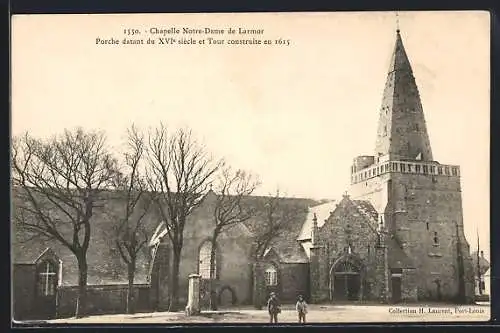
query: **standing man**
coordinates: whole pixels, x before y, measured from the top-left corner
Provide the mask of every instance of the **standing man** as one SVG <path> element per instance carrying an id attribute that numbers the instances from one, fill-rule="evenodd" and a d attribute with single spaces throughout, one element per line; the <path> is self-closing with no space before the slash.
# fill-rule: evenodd
<path id="1" fill-rule="evenodd" d="M 270 323 L 277 323 L 277 317 L 278 315 L 281 311 L 280 304 L 274 292 L 271 292 L 270 297 L 268 301 L 267 306 L 270 317 Z"/>
<path id="2" fill-rule="evenodd" d="M 298 300 L 296 304 L 296 308 L 298 315 L 299 323 L 306 323 L 307 305 L 302 295 L 298 295 Z"/>

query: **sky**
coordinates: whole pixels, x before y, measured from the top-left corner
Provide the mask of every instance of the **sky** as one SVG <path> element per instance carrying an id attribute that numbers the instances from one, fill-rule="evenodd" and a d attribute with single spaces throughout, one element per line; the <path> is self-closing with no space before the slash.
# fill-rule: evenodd
<path id="1" fill-rule="evenodd" d="M 112 147 L 118 147 L 123 143 L 125 130 L 132 124 L 144 129 L 163 123 L 171 129 L 188 126 L 214 156 L 223 157 L 233 167 L 247 170 L 259 176 L 262 184 L 255 193 L 264 195 L 274 192 L 277 187 L 289 197 L 338 198 L 349 187 L 351 163 L 354 157 L 374 153 L 378 116 L 387 72 L 396 37 L 396 16 L 394 12 L 337 13 L 197 14 L 75 15 L 48 15 L 14 16 L 12 22 L 12 135 L 28 132 L 43 138 L 76 127 L 104 130 Z M 465 232 L 472 249 L 477 249 L 477 232 L 485 254 L 489 255 L 489 205 L 490 21 L 488 12 L 400 12 L 398 18 L 402 37 L 419 88 L 434 158 L 441 163 L 461 166 Z M 219 29 L 265 29 L 262 35 L 212 36 L 221 39 L 259 38 L 274 41 L 280 38 L 291 42 L 287 45 L 158 45 L 108 45 L 96 44 L 96 38 L 124 40 L 126 29 L 138 29 L 140 33 L 131 38 L 158 38 L 147 32 L 151 29 L 184 28 Z M 208 36 L 188 35 L 197 39 Z"/>

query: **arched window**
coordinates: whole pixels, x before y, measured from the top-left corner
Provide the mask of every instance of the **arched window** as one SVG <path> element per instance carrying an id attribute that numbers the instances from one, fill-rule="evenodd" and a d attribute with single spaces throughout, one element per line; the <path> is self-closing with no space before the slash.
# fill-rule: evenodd
<path id="1" fill-rule="evenodd" d="M 269 286 L 276 286 L 277 284 L 277 272 L 276 268 L 272 265 L 270 265 L 266 268 L 265 273 L 265 277 L 266 285 Z"/>
<path id="2" fill-rule="evenodd" d="M 51 296 L 55 295 L 56 288 L 57 284 L 57 280 L 58 278 L 55 265 L 49 261 L 43 261 L 38 267 L 38 280 L 37 287 L 38 295 L 43 296 Z"/>
<path id="3" fill-rule="evenodd" d="M 211 246 L 211 242 L 209 241 L 205 241 L 201 247 L 199 253 L 199 273 L 203 279 L 210 279 L 210 266 Z M 217 269 L 216 270 L 215 268 L 214 273 L 213 279 L 217 277 Z M 214 267 L 216 268 L 217 266 L 217 262 L 215 257 L 214 259 Z"/>

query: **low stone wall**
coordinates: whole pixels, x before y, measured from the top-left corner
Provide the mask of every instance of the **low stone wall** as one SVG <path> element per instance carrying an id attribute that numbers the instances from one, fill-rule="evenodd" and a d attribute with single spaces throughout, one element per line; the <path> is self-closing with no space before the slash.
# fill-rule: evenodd
<path id="1" fill-rule="evenodd" d="M 89 315 L 104 314 L 111 314 L 126 313 L 127 285 L 121 284 L 119 285 L 107 285 L 87 286 L 87 311 Z M 61 318 L 74 316 L 76 307 L 77 293 L 77 286 L 61 287 L 58 289 L 57 310 L 57 317 Z M 150 303 L 150 285 L 134 285 L 134 306 L 135 312 L 141 312 L 152 311 L 152 307 Z"/>

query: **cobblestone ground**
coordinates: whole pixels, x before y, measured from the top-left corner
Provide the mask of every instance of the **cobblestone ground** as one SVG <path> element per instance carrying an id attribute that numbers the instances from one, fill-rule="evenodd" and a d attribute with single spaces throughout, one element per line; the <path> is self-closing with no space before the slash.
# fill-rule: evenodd
<path id="1" fill-rule="evenodd" d="M 413 305 L 409 306 L 403 305 L 394 306 L 382 305 L 310 305 L 307 319 L 308 323 L 351 323 L 382 322 L 386 323 L 395 322 L 414 322 L 421 321 L 425 322 L 454 321 L 486 321 L 490 319 L 490 307 L 488 303 L 481 305 L 462 306 L 450 305 Z M 267 323 L 269 319 L 266 310 L 256 310 L 252 308 L 234 308 L 220 311 L 203 311 L 200 315 L 188 317 L 183 312 L 171 313 L 167 312 L 141 313 L 130 315 L 108 315 L 94 316 L 78 319 L 72 318 L 54 320 L 50 323 L 58 324 L 103 323 L 135 324 L 142 323 L 164 323 L 168 325 L 174 324 L 193 323 Z M 284 306 L 278 319 L 279 323 L 297 323 L 297 315 L 292 305 Z"/>

